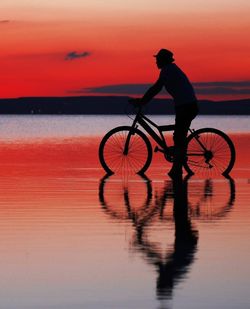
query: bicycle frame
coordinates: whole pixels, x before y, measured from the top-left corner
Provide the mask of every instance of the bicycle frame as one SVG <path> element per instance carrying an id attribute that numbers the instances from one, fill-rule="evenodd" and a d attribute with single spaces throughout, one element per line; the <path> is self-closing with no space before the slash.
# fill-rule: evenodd
<path id="1" fill-rule="evenodd" d="M 158 149 L 158 151 L 165 152 L 167 152 L 168 148 L 167 144 L 164 138 L 163 133 L 165 131 L 173 131 L 175 127 L 175 125 L 169 125 L 159 126 L 147 117 L 141 113 L 141 108 L 140 108 L 135 118 L 131 127 L 131 131 L 126 141 L 124 149 L 124 154 L 125 156 L 128 152 L 128 147 L 130 140 L 131 135 L 134 134 L 134 129 L 138 127 L 137 123 L 142 126 L 142 127 L 155 141 L 162 149 Z M 152 126 L 157 129 L 158 133 L 158 134 L 153 130 L 151 126 Z"/>
<path id="2" fill-rule="evenodd" d="M 123 154 L 126 155 L 128 154 L 128 148 L 131 136 L 132 135 L 134 134 L 134 129 L 138 127 L 137 123 L 142 126 L 144 130 L 148 133 L 161 148 L 156 147 L 154 151 L 159 151 L 163 153 L 167 153 L 169 148 L 163 135 L 163 132 L 172 131 L 174 131 L 175 127 L 175 125 L 167 125 L 159 126 L 147 117 L 142 113 L 141 112 L 142 107 L 139 107 L 139 110 L 132 124 L 130 133 L 127 138 L 124 149 Z M 197 141 L 201 147 L 204 151 L 205 152 L 207 151 L 203 144 L 200 142 L 198 138 L 196 138 Z M 202 153 L 196 154 L 198 153 L 189 153 L 189 156 L 204 156 L 204 154 Z M 151 127 L 152 126 L 158 130 L 159 134 L 157 134 Z M 189 132 L 192 133 L 196 130 L 189 128 Z M 210 156 L 205 163 L 209 164 L 210 158 Z"/>

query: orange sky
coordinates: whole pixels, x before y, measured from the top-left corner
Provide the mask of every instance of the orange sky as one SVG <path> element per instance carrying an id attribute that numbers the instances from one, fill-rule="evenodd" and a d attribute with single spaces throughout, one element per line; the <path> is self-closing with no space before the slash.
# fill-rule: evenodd
<path id="1" fill-rule="evenodd" d="M 86 88 L 92 88 L 90 94 L 101 93 L 95 91 L 95 87 L 129 84 L 151 84 L 159 75 L 152 56 L 161 46 L 170 49 L 175 53 L 176 62 L 187 74 L 196 87 L 196 83 L 201 82 L 210 90 L 203 95 L 200 91 L 200 97 L 219 98 L 241 98 L 250 97 L 250 44 L 249 40 L 250 26 L 250 2 L 246 0 L 233 1 L 229 0 L 210 0 L 208 4 L 201 0 L 179 0 L 175 1 L 157 0 L 116 1 L 112 0 L 103 1 L 97 0 L 57 0 L 53 1 L 3 0 L 0 4 L 0 35 L 2 39 L 0 53 L 0 97 L 39 96 L 58 96 L 86 94 Z M 211 88 L 208 82 L 235 82 L 235 83 L 219 85 L 219 89 Z M 247 82 L 243 86 L 236 83 L 242 81 Z M 123 94 L 121 91 L 114 94 Z"/>

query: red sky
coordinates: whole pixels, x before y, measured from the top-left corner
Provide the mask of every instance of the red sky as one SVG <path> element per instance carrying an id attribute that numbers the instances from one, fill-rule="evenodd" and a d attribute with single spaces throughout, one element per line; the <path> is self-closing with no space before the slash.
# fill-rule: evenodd
<path id="1" fill-rule="evenodd" d="M 250 42 L 249 38 L 250 28 L 250 2 L 246 0 L 210 0 L 207 4 L 202 0 L 178 0 L 174 1 L 158 0 L 129 0 L 125 1 L 115 0 L 102 1 L 98 0 L 57 0 L 53 1 L 3 0 L 0 4 L 0 34 L 1 38 L 0 61 L 0 97 L 39 96 L 60 96 L 86 94 L 86 89 L 91 88 L 90 94 L 103 94 L 95 87 L 121 85 L 120 90 L 110 93 L 123 94 L 122 84 L 149 84 L 155 81 L 159 73 L 152 55 L 163 47 L 172 50 L 175 55 L 176 62 L 187 74 L 197 90 L 199 98 L 241 98 L 250 97 Z M 102 88 L 107 93 L 111 88 Z M 215 84 L 210 82 L 225 82 Z"/>

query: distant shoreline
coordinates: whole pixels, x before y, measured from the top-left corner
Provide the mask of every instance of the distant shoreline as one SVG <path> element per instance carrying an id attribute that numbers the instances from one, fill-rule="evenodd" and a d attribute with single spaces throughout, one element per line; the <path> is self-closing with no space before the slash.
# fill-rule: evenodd
<path id="1" fill-rule="evenodd" d="M 27 97 L 11 99 L 0 99 L 0 114 L 19 115 L 31 115 L 29 114 L 46 115 L 124 115 L 128 110 L 131 114 L 133 110 L 128 103 L 128 96 L 81 96 L 77 97 Z M 200 115 L 250 115 L 250 99 L 241 99 L 243 100 L 220 101 L 200 100 L 199 103 Z M 168 99 L 155 99 L 146 106 L 145 111 L 146 114 L 159 115 L 174 115 L 174 108 L 172 100 Z"/>

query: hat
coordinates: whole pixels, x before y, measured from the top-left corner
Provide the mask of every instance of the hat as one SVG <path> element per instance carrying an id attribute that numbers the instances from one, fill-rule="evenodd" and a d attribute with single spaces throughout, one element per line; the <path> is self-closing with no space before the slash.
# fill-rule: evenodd
<path id="1" fill-rule="evenodd" d="M 166 49 L 160 49 L 158 53 L 155 55 L 153 56 L 155 57 L 165 59 L 173 60 L 173 53 L 170 51 Z"/>

